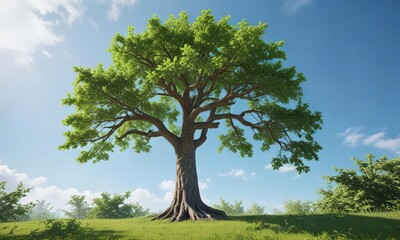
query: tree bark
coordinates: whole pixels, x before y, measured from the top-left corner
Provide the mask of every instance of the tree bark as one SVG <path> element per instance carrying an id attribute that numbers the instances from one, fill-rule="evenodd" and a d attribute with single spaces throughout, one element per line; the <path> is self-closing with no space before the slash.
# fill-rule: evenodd
<path id="1" fill-rule="evenodd" d="M 207 206 L 201 199 L 199 190 L 196 166 L 195 151 L 194 140 L 192 136 L 188 138 L 183 136 L 179 145 L 175 150 L 176 154 L 176 180 L 174 197 L 169 208 L 154 218 L 152 219 L 170 219 L 171 222 L 184 220 L 221 219 L 227 219 L 225 212 Z"/>

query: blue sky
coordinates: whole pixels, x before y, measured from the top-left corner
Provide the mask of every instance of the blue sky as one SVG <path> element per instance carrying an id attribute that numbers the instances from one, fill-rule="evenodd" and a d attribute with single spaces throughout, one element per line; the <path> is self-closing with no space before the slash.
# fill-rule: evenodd
<path id="1" fill-rule="evenodd" d="M 143 31 L 149 18 L 156 14 L 163 20 L 184 10 L 194 19 L 204 9 L 211 9 L 217 19 L 230 14 L 232 25 L 244 19 L 251 23 L 266 22 L 269 26 L 264 37 L 266 42 L 283 40 L 288 59 L 285 64 L 292 65 L 305 74 L 307 80 L 303 85 L 305 102 L 310 104 L 311 109 L 323 112 L 324 121 L 323 129 L 316 134 L 317 139 L 324 149 L 319 153 L 320 161 L 310 162 L 311 172 L 299 176 L 291 166 L 286 166 L 279 171 L 274 171 L 268 166 L 275 153 L 258 151 L 260 145 L 254 144 L 255 155 L 250 159 L 228 152 L 217 153 L 217 136 L 223 129 L 212 132 L 206 143 L 197 152 L 199 182 L 203 198 L 209 204 L 217 203 L 221 197 L 230 202 L 241 199 L 246 207 L 255 202 L 265 207 L 269 213 L 276 208 L 281 210 L 284 200 L 317 200 L 316 190 L 326 185 L 321 176 L 334 174 L 332 167 L 354 168 L 351 157 L 363 158 L 368 152 L 378 156 L 396 157 L 400 155 L 400 127 L 398 119 L 400 115 L 400 27 L 400 3 L 396 1 L 335 1 L 313 0 L 216 1 L 72 0 L 12 1 L 0 0 L 0 181 L 7 180 L 11 188 L 21 181 L 34 189 L 25 201 L 43 199 L 53 204 L 54 209 L 65 208 L 65 203 L 72 194 L 85 194 L 89 201 L 103 192 L 122 193 L 129 190 L 133 193 L 130 201 L 138 201 L 155 212 L 169 206 L 175 174 L 174 152 L 163 139 L 154 139 L 151 153 L 138 155 L 131 150 L 121 153 L 116 151 L 107 162 L 79 164 L 73 159 L 78 155 L 77 151 L 58 151 L 57 147 L 64 142 L 63 132 L 67 129 L 60 122 L 74 109 L 62 106 L 61 101 L 72 88 L 72 83 L 75 78 L 72 66 L 95 66 L 99 63 L 109 66 L 111 62 L 110 54 L 106 51 L 115 33 L 126 34 L 128 25 L 134 26 L 137 32 Z"/>

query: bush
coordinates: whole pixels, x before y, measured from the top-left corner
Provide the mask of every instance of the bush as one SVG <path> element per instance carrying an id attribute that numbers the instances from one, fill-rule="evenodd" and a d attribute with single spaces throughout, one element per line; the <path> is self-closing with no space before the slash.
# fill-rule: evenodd
<path id="1" fill-rule="evenodd" d="M 126 192 L 124 195 L 120 195 L 114 194 L 112 198 L 109 193 L 102 193 L 100 198 L 95 198 L 93 201 L 94 207 L 90 211 L 88 217 L 91 218 L 102 218 L 111 219 L 130 218 L 135 217 L 144 216 L 149 214 L 149 210 L 144 208 L 138 203 L 124 203 L 130 196 L 130 192 Z"/>
<path id="2" fill-rule="evenodd" d="M 400 205 L 400 158 L 388 160 L 385 156 L 375 161 L 373 155 L 370 154 L 366 156 L 366 160 L 353 159 L 359 170 L 335 168 L 338 175 L 325 177 L 329 185 L 328 190 L 321 189 L 319 193 L 322 195 L 322 199 L 317 202 L 318 209 L 323 212 L 349 212 L 372 211 L 384 211 L 398 209 Z M 331 184 L 335 184 L 333 187 Z"/>
<path id="3" fill-rule="evenodd" d="M 235 201 L 235 203 L 234 204 L 230 204 L 230 203 L 221 198 L 220 199 L 220 204 L 214 204 L 213 207 L 217 209 L 223 210 L 227 215 L 242 215 L 245 213 L 244 208 L 242 205 L 244 203 L 241 201 Z"/>
<path id="4" fill-rule="evenodd" d="M 263 207 L 255 203 L 253 203 L 249 208 L 246 213 L 246 214 L 251 215 L 263 215 L 265 210 L 265 207 Z"/>
<path id="5" fill-rule="evenodd" d="M 25 197 L 31 189 L 29 188 L 24 188 L 23 184 L 21 183 L 18 185 L 16 190 L 12 192 L 8 193 L 5 192 L 6 186 L 6 182 L 0 182 L 0 222 L 16 221 L 18 218 L 22 218 L 27 216 L 27 215 L 35 205 L 33 203 L 23 204 L 20 203 L 21 198 Z"/>
<path id="6" fill-rule="evenodd" d="M 313 202 L 309 201 L 304 202 L 298 201 L 293 201 L 289 200 L 284 202 L 285 212 L 285 214 L 300 215 L 304 215 L 311 214 L 315 213 L 314 204 Z"/>

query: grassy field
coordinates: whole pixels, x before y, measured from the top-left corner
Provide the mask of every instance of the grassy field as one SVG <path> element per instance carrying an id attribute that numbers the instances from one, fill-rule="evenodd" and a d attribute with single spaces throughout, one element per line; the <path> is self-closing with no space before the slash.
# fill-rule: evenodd
<path id="1" fill-rule="evenodd" d="M 307 239 L 400 239 L 400 212 L 390 212 L 388 213 L 371 213 L 336 215 L 331 214 L 302 216 L 292 215 L 237 216 L 225 221 L 210 221 L 169 223 L 165 221 L 151 221 L 147 218 L 141 218 L 114 220 L 101 219 L 80 221 L 81 225 L 77 228 L 65 221 L 63 226 L 55 226 L 62 221 L 56 221 L 51 229 L 47 228 L 47 234 L 45 234 L 46 225 L 42 222 L 22 222 L 0 223 L 0 239 L 122 239 L 136 239 L 140 240 L 151 239 L 210 239 Z"/>

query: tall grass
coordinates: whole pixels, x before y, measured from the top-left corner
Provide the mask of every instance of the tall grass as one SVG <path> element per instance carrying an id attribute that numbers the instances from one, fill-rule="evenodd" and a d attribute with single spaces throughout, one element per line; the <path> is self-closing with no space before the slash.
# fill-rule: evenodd
<path id="1" fill-rule="evenodd" d="M 150 221 L 150 218 L 145 217 L 129 219 L 108 220 L 104 219 L 82 220 L 78 229 L 74 224 L 70 230 L 66 229 L 67 222 L 58 225 L 59 237 L 56 230 L 52 236 L 41 234 L 48 231 L 50 225 L 35 221 L 29 222 L 0 223 L 0 239 L 44 239 L 42 238 L 34 238 L 35 234 L 40 237 L 46 236 L 50 239 L 134 239 L 142 240 L 151 239 L 206 239 L 210 240 L 225 239 L 320 239 L 400 239 L 400 211 L 395 212 L 381 213 L 346 214 L 296 215 L 276 215 L 242 216 L 231 217 L 225 221 L 207 221 L 193 222 L 189 221 L 174 223 L 169 223 L 165 221 Z"/>

